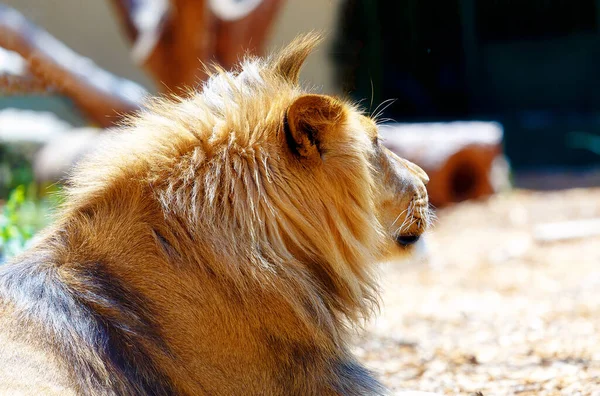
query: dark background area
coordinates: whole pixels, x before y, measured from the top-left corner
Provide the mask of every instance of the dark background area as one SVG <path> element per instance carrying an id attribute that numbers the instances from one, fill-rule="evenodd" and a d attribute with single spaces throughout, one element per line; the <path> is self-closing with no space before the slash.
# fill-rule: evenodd
<path id="1" fill-rule="evenodd" d="M 339 26 L 332 54 L 339 71 L 339 83 L 354 99 L 373 98 L 373 104 L 391 98 L 398 99 L 385 111 L 385 116 L 399 122 L 443 121 L 460 119 L 469 120 L 492 120 L 501 122 L 504 128 L 505 149 L 514 171 L 538 169 L 565 169 L 578 170 L 598 167 L 600 163 L 600 79 L 598 72 L 600 61 L 600 0 L 447 0 L 443 1 L 423 0 L 352 0 L 344 2 L 340 13 Z"/>

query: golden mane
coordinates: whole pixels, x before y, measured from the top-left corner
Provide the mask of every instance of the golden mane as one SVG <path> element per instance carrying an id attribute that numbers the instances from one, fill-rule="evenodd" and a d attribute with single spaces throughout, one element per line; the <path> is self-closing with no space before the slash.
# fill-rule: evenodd
<path id="1" fill-rule="evenodd" d="M 146 110 L 129 120 L 125 129 L 116 131 L 92 157 L 82 163 L 72 176 L 62 217 L 85 210 L 97 202 L 119 205 L 121 200 L 145 199 L 144 186 L 152 186 L 151 195 L 159 205 L 176 250 L 190 256 L 183 259 L 192 263 L 197 257 L 214 272 L 232 281 L 235 288 L 244 290 L 253 276 L 266 291 L 280 294 L 307 322 L 314 323 L 314 314 L 332 330 L 344 316 L 354 320 L 369 313 L 377 299 L 371 273 L 365 264 L 374 261 L 372 253 L 381 237 L 381 228 L 377 219 L 372 190 L 372 170 L 368 162 L 359 160 L 371 149 L 368 143 L 357 139 L 346 145 L 347 154 L 332 158 L 330 166 L 317 168 L 308 173 L 281 152 L 285 142 L 283 119 L 289 105 L 304 92 L 298 84 L 299 71 L 305 59 L 320 40 L 318 35 L 310 34 L 297 39 L 277 56 L 265 60 L 246 58 L 237 70 L 228 72 L 215 68 L 198 94 L 184 97 L 158 99 L 149 103 Z M 287 279 L 290 288 L 282 288 L 272 277 Z M 345 103 L 346 112 L 358 110 Z M 340 180 L 339 186 L 331 184 L 330 180 Z M 329 201 L 319 197 L 340 197 Z"/>

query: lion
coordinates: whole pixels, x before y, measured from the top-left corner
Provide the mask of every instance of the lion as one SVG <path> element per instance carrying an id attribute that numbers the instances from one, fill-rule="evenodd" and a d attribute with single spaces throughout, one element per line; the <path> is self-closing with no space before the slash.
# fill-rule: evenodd
<path id="1" fill-rule="evenodd" d="M 202 88 L 183 97 L 155 99 L 102 142 L 73 172 L 55 223 L 44 231 L 33 248 L 0 269 L 0 394 L 167 395 L 366 395 L 386 393 L 382 384 L 350 353 L 349 336 L 378 306 L 374 267 L 378 261 L 410 252 L 430 222 L 425 172 L 383 148 L 376 122 L 347 100 L 303 90 L 298 82 L 301 65 L 320 39 L 316 34 L 300 36 L 278 54 L 265 58 L 246 58 L 235 71 L 224 71 L 215 66 Z"/>

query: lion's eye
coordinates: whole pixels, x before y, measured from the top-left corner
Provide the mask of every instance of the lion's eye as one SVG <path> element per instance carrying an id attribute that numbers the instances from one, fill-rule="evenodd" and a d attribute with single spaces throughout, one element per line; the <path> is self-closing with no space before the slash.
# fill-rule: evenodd
<path id="1" fill-rule="evenodd" d="M 396 238 L 397 243 L 403 246 L 408 246 L 414 244 L 420 239 L 420 235 L 401 235 Z"/>

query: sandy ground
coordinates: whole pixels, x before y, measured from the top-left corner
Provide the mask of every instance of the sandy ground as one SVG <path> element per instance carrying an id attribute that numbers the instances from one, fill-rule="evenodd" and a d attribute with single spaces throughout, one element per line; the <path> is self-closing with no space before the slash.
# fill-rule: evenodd
<path id="1" fill-rule="evenodd" d="M 359 338 L 356 352 L 369 367 L 380 373 L 383 382 L 395 391 L 407 389 L 473 396 L 478 391 L 485 395 L 600 395 L 600 237 L 594 237 L 558 242 L 541 242 L 535 238 L 535 225 L 540 223 L 600 217 L 600 189 L 543 193 L 522 191 L 506 193 L 481 202 L 469 202 L 439 211 L 437 224 L 428 236 L 430 256 L 422 263 L 385 264 L 382 271 L 383 305 L 381 314 L 367 326 L 367 332 Z"/>

